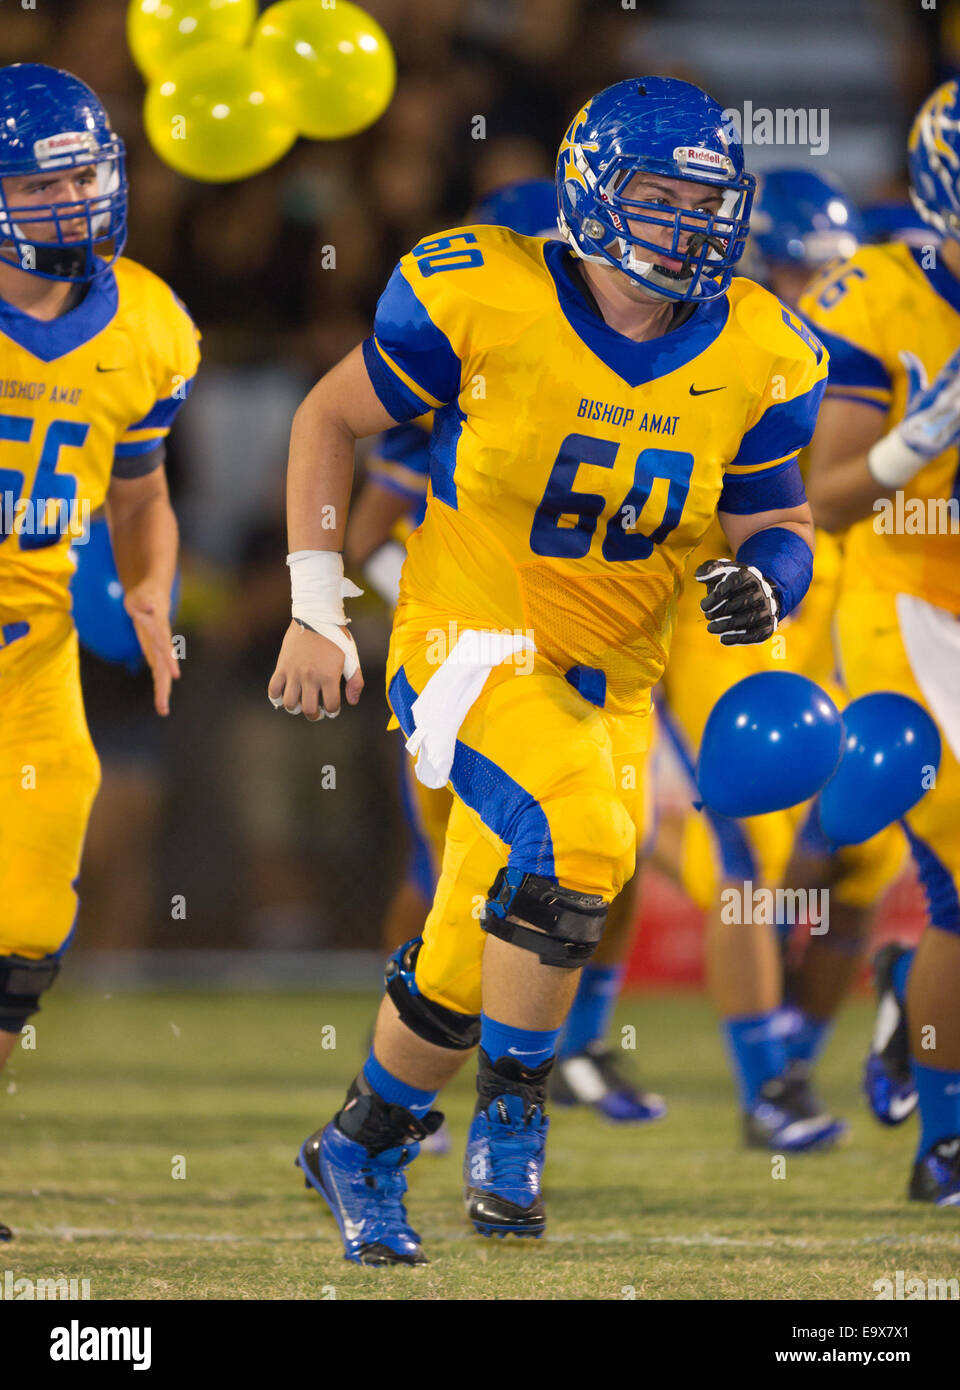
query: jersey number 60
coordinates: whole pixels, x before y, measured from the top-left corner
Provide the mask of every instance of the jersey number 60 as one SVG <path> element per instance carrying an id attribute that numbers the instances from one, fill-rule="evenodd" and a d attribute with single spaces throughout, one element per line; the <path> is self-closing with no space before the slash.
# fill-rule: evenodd
<path id="1" fill-rule="evenodd" d="M 655 544 L 661 544 L 680 521 L 689 489 L 694 457 L 688 452 L 650 448 L 642 450 L 636 460 L 633 485 L 607 523 L 601 554 L 607 561 L 633 561 L 649 558 Z M 543 497 L 535 513 L 530 538 L 532 552 L 545 557 L 582 558 L 587 554 L 607 500 L 603 495 L 574 491 L 572 486 L 581 464 L 612 468 L 620 445 L 574 432 L 563 440 Z M 668 496 L 661 522 L 647 534 L 634 528 L 657 479 L 669 480 Z M 575 525 L 562 525 L 564 518 L 576 518 Z"/>

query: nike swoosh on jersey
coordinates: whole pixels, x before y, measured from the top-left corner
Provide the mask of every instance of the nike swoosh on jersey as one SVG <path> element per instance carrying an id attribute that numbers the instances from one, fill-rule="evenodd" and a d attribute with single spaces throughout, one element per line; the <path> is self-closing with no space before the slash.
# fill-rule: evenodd
<path id="1" fill-rule="evenodd" d="M 106 373 L 119 371 L 124 369 L 122 365 L 115 367 L 104 367 L 98 363 L 95 370 L 99 373 Z"/>
<path id="2" fill-rule="evenodd" d="M 726 389 L 723 385 L 717 387 L 697 389 L 692 385 L 689 386 L 689 393 L 693 396 L 697 396 L 714 392 L 721 390 Z"/>

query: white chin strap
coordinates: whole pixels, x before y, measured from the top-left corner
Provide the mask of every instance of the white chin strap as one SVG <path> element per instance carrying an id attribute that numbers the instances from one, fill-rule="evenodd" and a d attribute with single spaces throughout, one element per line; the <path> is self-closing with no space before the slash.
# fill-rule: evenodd
<path id="1" fill-rule="evenodd" d="M 659 293 L 658 286 L 685 294 L 693 277 L 689 275 L 676 278 L 669 277 L 657 271 L 655 261 L 641 260 L 636 247 L 629 243 L 625 248 L 621 239 L 621 265 L 632 274 L 642 277 L 647 282 L 637 287 L 657 298 L 664 297 Z"/>

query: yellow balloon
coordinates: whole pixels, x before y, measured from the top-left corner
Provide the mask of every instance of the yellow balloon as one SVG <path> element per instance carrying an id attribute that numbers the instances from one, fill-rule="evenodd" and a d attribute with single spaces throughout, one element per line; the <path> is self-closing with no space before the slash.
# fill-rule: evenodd
<path id="1" fill-rule="evenodd" d="M 256 26 L 252 46 L 270 96 L 302 135 L 320 139 L 335 139 L 353 135 L 375 122 L 388 107 L 396 84 L 396 65 L 392 46 L 381 26 L 358 6 L 342 0 L 329 7 L 320 0 L 282 0 L 265 11 Z"/>
<path id="2" fill-rule="evenodd" d="M 132 55 L 143 76 L 149 81 L 167 64 L 189 48 L 205 42 L 215 42 L 241 46 L 246 42 L 257 15 L 257 0 L 131 0 L 127 14 L 127 38 Z"/>
<path id="3" fill-rule="evenodd" d="M 244 179 L 270 166 L 292 146 L 298 133 L 266 97 L 250 50 L 208 44 L 189 49 L 171 64 L 149 87 L 143 111 L 147 135 L 156 153 L 177 172 L 208 183 Z"/>

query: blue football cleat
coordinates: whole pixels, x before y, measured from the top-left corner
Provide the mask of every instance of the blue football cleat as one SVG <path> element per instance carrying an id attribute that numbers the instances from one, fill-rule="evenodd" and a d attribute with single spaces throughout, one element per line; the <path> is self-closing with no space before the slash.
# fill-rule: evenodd
<path id="1" fill-rule="evenodd" d="M 14 1239 L 13 1232 L 9 1227 L 2 1223 L 0 1223 L 0 1242 L 8 1242 Z"/>
<path id="2" fill-rule="evenodd" d="M 827 1114 L 812 1090 L 805 1065 L 793 1062 L 782 1077 L 767 1081 L 761 1089 L 758 1100 L 744 1116 L 745 1141 L 748 1147 L 766 1148 L 776 1152 L 799 1153 L 832 1147 L 848 1130 L 848 1124 Z"/>
<path id="3" fill-rule="evenodd" d="M 943 1207 L 960 1207 L 960 1135 L 936 1142 L 924 1157 L 915 1163 L 908 1190 L 909 1200 L 926 1202 Z"/>
<path id="4" fill-rule="evenodd" d="M 588 1105 L 613 1123 L 650 1123 L 665 1117 L 667 1109 L 663 1096 L 640 1089 L 620 1069 L 616 1053 L 601 1042 L 593 1042 L 582 1051 L 557 1060 L 550 1078 L 550 1099 L 559 1106 Z"/>
<path id="5" fill-rule="evenodd" d="M 906 1012 L 898 1000 L 893 984 L 893 971 L 897 962 L 909 949 L 893 941 L 880 949 L 873 961 L 874 980 L 877 996 L 877 1011 L 871 1048 L 865 1064 L 862 1085 L 871 1111 L 881 1123 L 891 1126 L 900 1124 L 916 1109 L 918 1097 L 911 1070 Z"/>
<path id="6" fill-rule="evenodd" d="M 432 1111 L 421 1122 L 403 1107 L 388 1104 L 375 1094 L 349 1094 L 346 1106 L 330 1123 L 303 1142 L 296 1161 L 304 1173 L 307 1186 L 313 1187 L 329 1205 L 341 1232 L 346 1259 L 362 1265 L 381 1266 L 398 1264 L 419 1265 L 427 1263 L 418 1235 L 409 1225 L 403 1200 L 407 1185 L 404 1170 L 419 1152 L 420 1140 L 440 1126 L 442 1115 Z"/>
<path id="7" fill-rule="evenodd" d="M 540 1186 L 549 1121 L 545 1113 L 545 1083 L 552 1061 L 528 1071 L 512 1058 L 503 1058 L 493 1067 L 481 1049 L 478 1077 L 478 1106 L 470 1128 L 464 1164 L 465 1200 L 468 1215 L 481 1235 L 542 1237 L 546 1220 Z"/>

